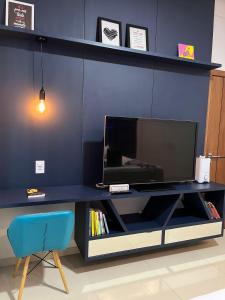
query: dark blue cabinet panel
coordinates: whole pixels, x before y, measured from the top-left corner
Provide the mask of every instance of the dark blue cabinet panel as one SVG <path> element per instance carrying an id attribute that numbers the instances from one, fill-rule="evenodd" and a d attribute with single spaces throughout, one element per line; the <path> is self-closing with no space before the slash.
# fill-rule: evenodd
<path id="1" fill-rule="evenodd" d="M 174 71 L 172 72 L 168 70 L 158 71 L 155 74 L 154 99 L 152 109 L 152 116 L 157 118 L 185 120 L 191 120 L 199 122 L 198 142 L 197 153 L 202 155 L 204 146 L 204 138 L 208 96 L 208 89 L 209 79 L 208 74 L 191 73 Z"/>
<path id="2" fill-rule="evenodd" d="M 82 106 L 83 84 L 83 60 L 75 57 L 64 55 L 63 50 L 57 54 L 49 54 L 48 49 L 48 44 L 44 45 L 44 50 L 47 50 L 44 54 L 44 71 L 46 94 L 46 102 L 48 110 L 46 116 L 40 116 L 35 110 L 41 85 L 40 74 L 40 53 L 36 51 L 38 47 L 37 43 L 29 43 L 3 38 L 0 42 L 0 62 L 1 66 L 0 77 L 1 92 L 0 129 L 1 144 L 0 151 L 0 188 L 7 188 L 40 185 L 56 185 L 81 183 L 82 167 Z M 72 0 L 60 1 L 48 0 L 46 1 L 35 1 L 35 27 L 45 32 L 63 34 L 76 37 L 83 37 L 84 17 L 84 0 Z M 46 173 L 42 175 L 35 175 L 34 160 L 46 160 Z M 0 7 L 2 14 L 2 21 L 4 18 L 4 1 L 0 1 Z"/>
<path id="3" fill-rule="evenodd" d="M 5 48 L 1 47 L 1 69 L 0 76 L 2 85 L 1 88 L 0 133 L 1 137 L 0 158 L 1 171 L 0 174 L 0 187 L 4 187 L 38 185 L 49 185 L 80 183 L 81 179 L 82 141 L 81 137 L 82 131 L 81 125 L 82 117 L 82 89 L 83 67 L 82 60 L 66 57 L 46 54 L 44 55 L 45 67 L 45 79 L 47 112 L 45 117 L 35 111 L 41 82 L 39 77 L 40 71 L 40 57 L 39 53 L 34 53 L 24 50 Z M 46 173 L 43 175 L 34 175 L 34 164 L 35 160 L 46 160 Z"/>
<path id="4" fill-rule="evenodd" d="M 51 34 L 60 34 L 71 37 L 79 38 L 83 38 L 84 34 L 84 0 L 56 0 L 58 1 L 52 0 L 43 0 L 45 1 L 36 0 L 35 3 L 36 12 L 35 15 L 37 16 L 35 24 L 36 28 L 42 32 L 45 32 Z"/>
<path id="5" fill-rule="evenodd" d="M 107 115 L 128 116 L 133 117 L 137 116 L 148 117 L 150 116 L 152 96 L 152 71 L 147 69 L 125 66 L 121 65 L 104 63 L 89 61 L 85 61 L 85 66 L 84 70 L 85 74 L 84 93 L 84 134 L 85 140 L 98 141 L 102 139 L 103 133 L 104 116 Z"/>
<path id="6" fill-rule="evenodd" d="M 183 0 L 158 0 L 157 26 L 156 47 L 156 51 L 173 55 L 177 55 L 177 47 L 178 43 L 183 43 L 195 45 L 195 53 L 196 59 L 204 60 L 206 61 L 211 60 L 214 8 L 214 1 L 210 0 L 187 1 Z M 161 66 L 155 73 L 154 99 L 152 109 L 152 117 L 171 118 L 185 120 L 193 120 L 199 122 L 199 140 L 197 152 L 203 154 L 206 116 L 208 97 L 209 73 L 200 71 L 187 70 L 176 67 L 170 68 Z"/>
<path id="7" fill-rule="evenodd" d="M 167 55 L 177 55 L 177 47 L 178 43 L 190 44 L 195 46 L 196 59 L 210 61 L 211 59 L 211 55 L 213 31 L 214 7 L 214 0 L 194 0 L 190 1 L 184 0 L 158 0 L 157 34 L 156 51 L 169 54 Z"/>
<path id="8" fill-rule="evenodd" d="M 84 114 L 83 118 L 84 122 L 84 159 L 85 161 L 84 176 L 86 180 L 92 176 L 93 180 L 96 181 L 95 177 L 99 178 L 102 165 L 102 147 L 104 115 L 125 116 L 133 117 L 137 116 L 144 117 L 149 117 L 151 112 L 151 108 L 153 81 L 152 70 L 116 64 L 103 63 L 91 61 L 85 61 L 85 65 L 84 72 L 85 76 L 84 87 Z"/>

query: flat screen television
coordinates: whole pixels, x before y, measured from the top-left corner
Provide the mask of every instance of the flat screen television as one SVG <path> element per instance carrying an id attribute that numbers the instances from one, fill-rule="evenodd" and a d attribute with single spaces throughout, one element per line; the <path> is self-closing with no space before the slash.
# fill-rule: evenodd
<path id="1" fill-rule="evenodd" d="M 105 116 L 104 136 L 103 181 L 103 185 L 120 184 L 128 183 L 132 185 L 139 184 L 165 183 L 190 181 L 194 180 L 195 160 L 196 155 L 197 133 L 198 123 L 190 121 L 162 120 L 160 119 L 134 118 Z"/>

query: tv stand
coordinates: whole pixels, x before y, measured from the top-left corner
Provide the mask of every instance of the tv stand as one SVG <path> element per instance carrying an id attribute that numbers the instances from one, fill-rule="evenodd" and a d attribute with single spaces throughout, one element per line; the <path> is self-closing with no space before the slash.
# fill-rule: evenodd
<path id="1" fill-rule="evenodd" d="M 215 238 L 223 236 L 224 212 L 224 205 L 225 185 L 213 183 L 208 183 L 200 184 L 195 182 L 185 183 L 173 184 L 173 189 L 169 190 L 154 190 L 146 192 L 138 191 L 131 189 L 131 194 L 124 194 L 112 195 L 106 190 L 84 185 L 54 186 L 42 188 L 47 196 L 33 199 L 27 199 L 26 193 L 25 189 L 5 190 L 0 190 L 0 209 L 7 208 L 57 204 L 62 203 L 75 203 L 75 240 L 81 254 L 86 262 L 93 261 L 114 256 L 126 255 L 130 253 L 134 253 L 166 248 L 181 244 L 187 244 L 202 240 Z M 109 229 L 109 233 L 104 235 L 90 236 L 90 209 L 102 210 L 106 216 Z M 134 201 L 139 201 L 140 197 L 148 200 L 144 208 L 136 213 L 120 214 L 117 210 L 113 200 L 125 201 L 129 202 L 131 198 Z M 220 216 L 219 220 L 212 218 L 207 207 L 207 201 L 213 202 Z"/>
<path id="2" fill-rule="evenodd" d="M 159 191 L 173 190 L 175 189 L 173 184 L 171 183 L 153 183 L 151 184 L 138 184 L 133 186 L 134 189 L 140 192 L 144 192 Z"/>
<path id="3" fill-rule="evenodd" d="M 89 193 L 89 200 L 76 203 L 76 210 L 75 240 L 85 261 L 88 262 L 115 256 L 127 255 L 127 254 L 159 249 L 170 247 L 180 244 L 186 244 L 197 241 L 219 237 L 223 236 L 224 210 L 224 205 L 225 185 L 213 183 L 203 184 L 193 183 L 185 183 L 173 184 L 169 186 L 160 185 L 160 190 L 153 189 L 147 191 L 139 190 L 141 191 L 131 190 L 131 194 L 121 195 L 111 195 L 108 191 L 93 189 L 93 193 Z M 90 235 L 89 213 L 90 209 L 101 210 L 105 215 L 107 219 L 109 230 L 108 234 L 93 236 Z M 143 197 L 149 199 L 143 210 L 136 213 L 132 213 L 124 215 L 118 212 L 113 202 L 114 198 L 129 202 L 130 198 L 136 201 Z M 207 201 L 212 202 L 220 215 L 219 219 L 213 219 L 207 207 Z"/>

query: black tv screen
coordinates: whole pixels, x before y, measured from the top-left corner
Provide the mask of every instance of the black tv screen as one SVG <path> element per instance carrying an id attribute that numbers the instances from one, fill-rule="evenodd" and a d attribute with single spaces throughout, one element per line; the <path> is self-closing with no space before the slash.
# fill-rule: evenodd
<path id="1" fill-rule="evenodd" d="M 188 181 L 194 179 L 195 159 L 195 154 L 197 138 L 197 123 L 189 121 L 164 120 L 156 119 L 132 118 L 105 116 L 104 150 L 103 175 L 103 182 L 105 185 L 126 183 L 131 184 L 141 184 Z"/>

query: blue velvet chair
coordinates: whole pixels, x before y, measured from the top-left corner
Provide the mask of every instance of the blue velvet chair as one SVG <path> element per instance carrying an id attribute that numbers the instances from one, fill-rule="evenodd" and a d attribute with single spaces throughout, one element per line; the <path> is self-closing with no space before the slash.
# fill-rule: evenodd
<path id="1" fill-rule="evenodd" d="M 58 268 L 66 291 L 68 293 L 68 288 L 58 253 L 57 251 L 65 249 L 69 244 L 74 226 L 74 213 L 71 211 L 58 211 L 56 212 L 42 213 L 18 216 L 12 221 L 8 229 L 8 238 L 14 253 L 18 260 L 15 268 L 14 277 L 17 274 L 22 258 L 25 258 L 25 263 L 20 287 L 19 291 L 18 300 L 22 299 L 23 290 L 25 285 L 27 275 L 42 261 L 46 261 L 45 259 L 49 253 L 52 253 L 55 264 L 54 266 Z M 32 270 L 28 272 L 29 265 L 31 254 L 41 259 Z M 36 254 L 42 252 L 47 252 L 43 259 L 36 255 Z"/>

